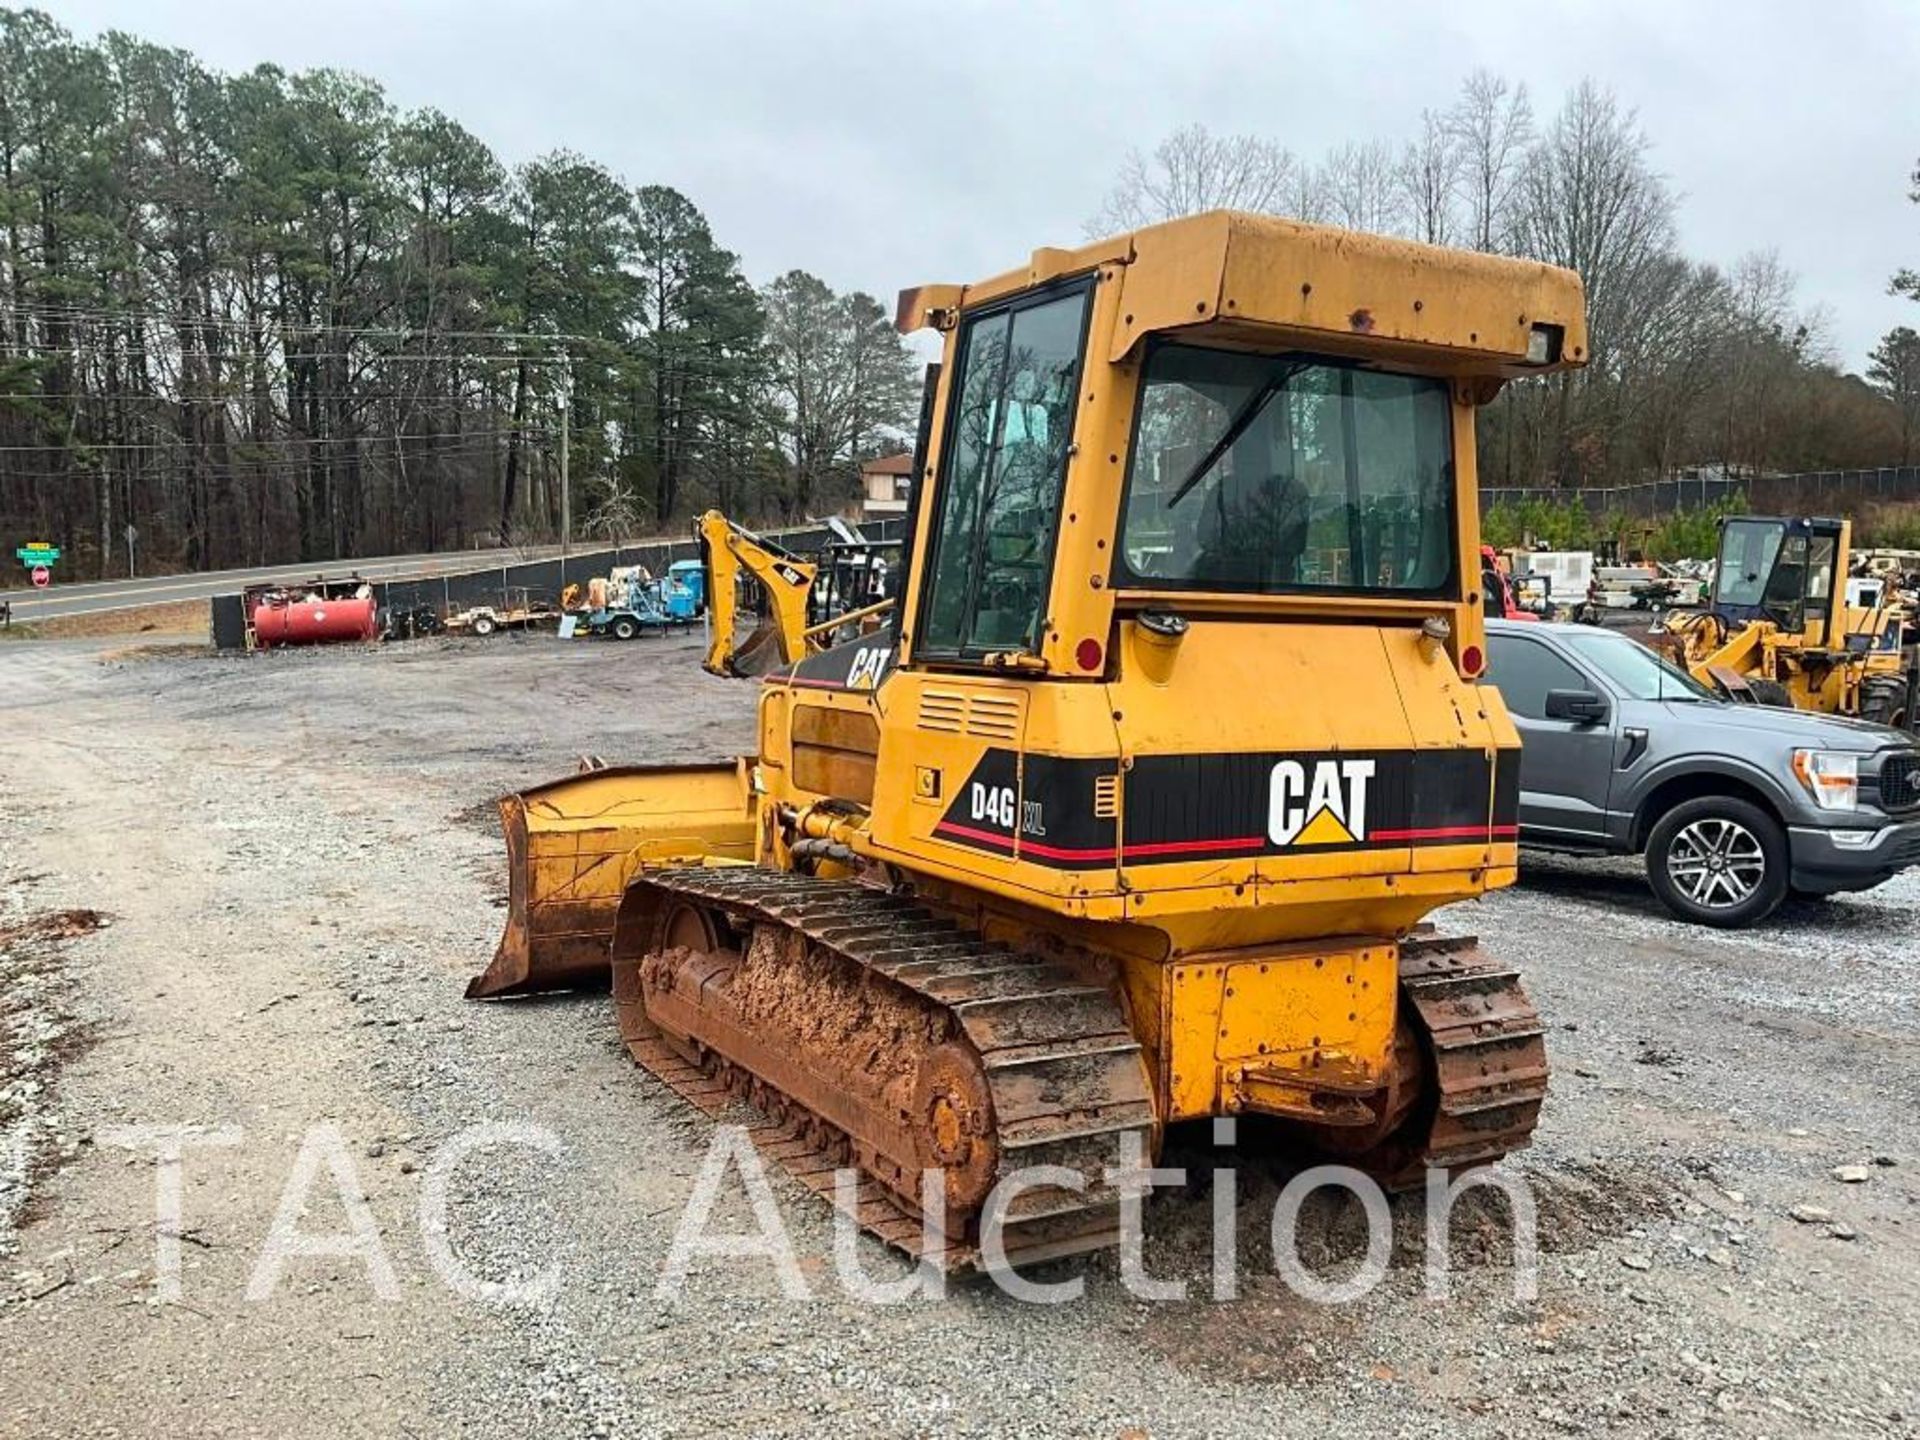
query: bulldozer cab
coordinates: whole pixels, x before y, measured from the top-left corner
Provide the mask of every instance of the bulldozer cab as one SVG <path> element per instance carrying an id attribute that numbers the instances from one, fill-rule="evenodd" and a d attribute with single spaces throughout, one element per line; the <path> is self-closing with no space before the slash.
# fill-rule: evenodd
<path id="1" fill-rule="evenodd" d="M 1841 579 L 1846 572 L 1849 544 L 1849 524 L 1839 519 L 1742 516 L 1723 520 L 1712 603 L 1713 612 L 1732 626 L 1765 619 L 1813 646 L 1843 647 L 1847 640 Z"/>
<path id="2" fill-rule="evenodd" d="M 1225 212 L 1187 218 L 1072 250 L 1036 250 L 1026 266 L 972 285 L 925 285 L 901 295 L 900 328 L 942 331 L 944 359 L 924 409 L 897 635 L 883 653 L 855 644 L 799 664 L 762 713 L 762 767 L 800 808 L 831 803 L 871 814 L 858 843 L 884 859 L 1095 921 L 1240 913 L 1240 920 L 1187 926 L 1181 944 L 1242 944 L 1258 931 L 1393 930 L 1448 894 L 1482 888 L 1512 865 L 1506 777 L 1518 755 L 1504 716 L 1472 685 L 1485 668 L 1473 415 L 1506 381 L 1582 364 L 1586 337 L 1577 278 L 1549 267 Z M 1291 885 L 1298 912 L 1276 916 L 1267 883 Z"/>
<path id="3" fill-rule="evenodd" d="M 947 331 L 947 365 L 923 418 L 917 538 L 903 626 L 903 665 L 1004 668 L 1082 679 L 1104 671 L 1113 617 L 1158 604 L 1195 612 L 1395 615 L 1454 609 L 1455 651 L 1477 646 L 1480 600 L 1470 414 L 1508 379 L 1580 363 L 1584 353 L 1578 293 L 1547 267 L 1511 270 L 1449 256 L 1444 276 L 1419 247 L 1325 232 L 1280 221 L 1217 212 L 1071 251 L 1037 251 L 1028 267 L 973 286 L 928 286 L 902 293 L 900 325 Z"/>

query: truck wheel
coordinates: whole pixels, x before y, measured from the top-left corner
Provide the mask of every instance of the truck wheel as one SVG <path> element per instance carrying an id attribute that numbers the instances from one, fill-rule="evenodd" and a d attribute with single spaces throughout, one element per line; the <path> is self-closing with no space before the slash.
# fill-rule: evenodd
<path id="1" fill-rule="evenodd" d="M 621 616 L 613 621 L 611 625 L 611 633 L 616 639 L 625 641 L 634 639 L 639 633 L 639 626 L 631 617 Z"/>
<path id="2" fill-rule="evenodd" d="M 1661 817 L 1651 830 L 1645 862 L 1651 888 L 1666 908 L 1682 920 L 1723 928 L 1743 928 L 1761 922 L 1777 908 L 1789 889 L 1788 850 L 1784 830 L 1774 817 L 1748 801 L 1729 796 L 1706 796 L 1680 803 Z"/>
<path id="3" fill-rule="evenodd" d="M 483 637 L 490 636 L 497 628 L 495 620 L 489 616 L 482 615 L 474 619 L 471 626 L 472 631 L 476 636 Z"/>
<path id="4" fill-rule="evenodd" d="M 1906 713 L 1907 681 L 1905 675 L 1874 675 L 1866 678 L 1861 685 L 1860 718 L 1901 729 L 1906 728 L 1909 718 Z"/>

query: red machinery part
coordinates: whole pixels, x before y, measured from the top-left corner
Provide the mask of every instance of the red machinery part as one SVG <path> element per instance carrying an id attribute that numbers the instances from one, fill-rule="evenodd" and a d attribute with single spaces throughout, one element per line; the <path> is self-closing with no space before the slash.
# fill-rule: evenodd
<path id="1" fill-rule="evenodd" d="M 376 607 L 373 598 L 346 597 L 341 599 L 306 601 L 278 604 L 263 602 L 255 607 L 252 618 L 257 645 L 263 649 L 278 645 L 314 644 L 354 640 L 371 640 L 376 632 Z"/>

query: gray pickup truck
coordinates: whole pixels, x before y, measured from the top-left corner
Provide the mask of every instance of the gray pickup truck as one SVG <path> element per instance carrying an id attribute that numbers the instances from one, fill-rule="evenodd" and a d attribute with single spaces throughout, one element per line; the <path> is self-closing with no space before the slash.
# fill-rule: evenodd
<path id="1" fill-rule="evenodd" d="M 1488 620 L 1489 682 L 1498 687 L 1522 737 L 1520 820 L 1522 845 L 1574 853 L 1644 855 L 1650 886 L 1672 913 L 1691 921 L 1730 928 L 1752 925 L 1768 916 L 1790 892 L 1817 895 L 1869 888 L 1920 862 L 1920 748 L 1902 731 L 1852 719 L 1728 702 L 1629 637 L 1589 626 Z"/>

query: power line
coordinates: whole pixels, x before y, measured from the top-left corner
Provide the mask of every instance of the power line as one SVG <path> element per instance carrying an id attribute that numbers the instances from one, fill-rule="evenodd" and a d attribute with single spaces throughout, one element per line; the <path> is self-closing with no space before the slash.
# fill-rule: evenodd
<path id="1" fill-rule="evenodd" d="M 584 363 L 565 355 L 534 355 L 511 352 L 490 353 L 340 350 L 308 350 L 282 345 L 286 363 L 311 360 L 342 359 L 369 361 L 443 361 L 460 360 L 501 364 L 525 362 L 531 364 Z M 175 347 L 145 348 L 116 348 L 111 351 L 112 358 L 212 359 L 244 364 L 259 358 L 243 350 L 192 349 Z M 43 342 L 32 342 L 31 348 L 50 353 L 63 355 L 75 352 L 65 347 L 56 348 Z M 89 346 L 73 347 L 81 353 L 88 353 Z"/>
<path id="2" fill-rule="evenodd" d="M 610 339 L 571 332 L 544 332 L 507 330 L 451 330 L 428 326 L 333 325 L 318 323 L 292 325 L 276 318 L 268 318 L 265 329 L 283 334 L 289 329 L 318 334 L 353 334 L 535 341 L 560 344 L 614 344 Z M 0 300 L 0 317 L 19 316 L 87 321 L 150 320 L 181 329 L 216 327 L 242 329 L 254 329 L 254 322 L 242 316 L 184 317 L 165 311 L 86 306 L 67 306 L 30 302 L 15 305 Z"/>
<path id="3" fill-rule="evenodd" d="M 216 390 L 165 394 L 130 391 L 103 392 L 91 390 L 76 390 L 60 396 L 50 396 L 40 391 L 0 392 L 0 401 L 72 402 L 83 406 L 151 404 L 160 405 L 205 404 L 223 402 L 247 406 L 261 398 L 258 391 L 251 389 Z M 400 400 L 416 406 L 440 404 L 450 408 L 465 408 L 462 395 L 421 390 L 368 390 L 355 388 L 349 396 L 357 402 L 380 400 Z M 276 386 L 267 398 L 274 401 L 283 398 L 280 387 Z"/>
<path id="4" fill-rule="evenodd" d="M 223 461 L 217 461 L 209 454 L 200 459 L 149 457 L 135 461 L 131 471 L 113 471 L 115 483 L 127 478 L 148 481 L 160 481 L 204 472 L 227 473 L 242 477 L 307 474 L 319 462 L 313 457 L 230 455 Z M 429 462 L 434 460 L 477 461 L 504 456 L 504 447 L 489 441 L 408 450 L 397 456 L 391 447 L 369 441 L 369 448 L 360 458 L 367 468 L 390 472 L 403 461 Z M 92 475 L 86 469 L 48 470 L 22 470 L 0 461 L 0 480 L 91 481 Z M 523 452 L 530 457 L 551 458 L 546 447 L 535 445 Z"/>
<path id="5" fill-rule="evenodd" d="M 589 336 L 566 332 L 487 331 L 397 327 L 300 327 L 315 338 L 359 334 L 439 341 L 466 338 L 493 341 L 531 341 L 553 344 L 613 347 L 624 357 L 658 361 L 658 356 L 645 353 L 653 339 L 646 336 Z M 435 361 L 467 360 L 493 364 L 569 362 L 588 367 L 602 362 L 591 356 L 529 354 L 515 351 L 489 354 L 457 351 L 411 351 L 315 350 L 302 348 L 299 337 L 278 329 L 263 336 L 269 345 L 282 351 L 289 361 L 336 359 Z M 67 345 L 56 347 L 39 338 L 27 341 L 30 348 L 61 354 L 100 349 L 120 358 L 216 359 L 241 363 L 261 357 L 239 344 L 229 350 L 157 344 L 126 349 L 109 343 L 85 344 L 77 337 Z M 244 322 L 236 319 L 196 321 L 182 327 L 177 319 L 152 312 L 149 317 L 180 328 L 244 328 Z M 725 367 L 709 360 L 695 361 L 685 357 L 674 360 L 671 369 L 695 373 L 705 368 L 717 373 Z M 127 313 L 97 312 L 100 319 L 126 318 Z M 0 306 L 0 323 L 9 312 Z"/>
<path id="6" fill-rule="evenodd" d="M 223 443 L 230 447 L 294 444 L 311 445 L 351 444 L 370 445 L 388 444 L 397 439 L 403 442 L 418 440 L 430 442 L 438 438 L 456 440 L 509 437 L 517 433 L 513 428 L 487 431 L 470 431 L 444 437 L 377 434 L 345 437 L 278 436 L 262 440 L 230 436 Z M 208 449 L 215 442 L 208 440 L 194 441 L 192 445 L 176 436 L 163 441 L 145 442 L 119 442 L 23 445 L 0 445 L 0 453 L 37 453 L 52 449 L 84 449 L 90 451 L 139 451 L 163 449 L 170 445 L 182 448 Z M 553 434 L 548 427 L 522 426 L 516 431 L 523 437 Z"/>

